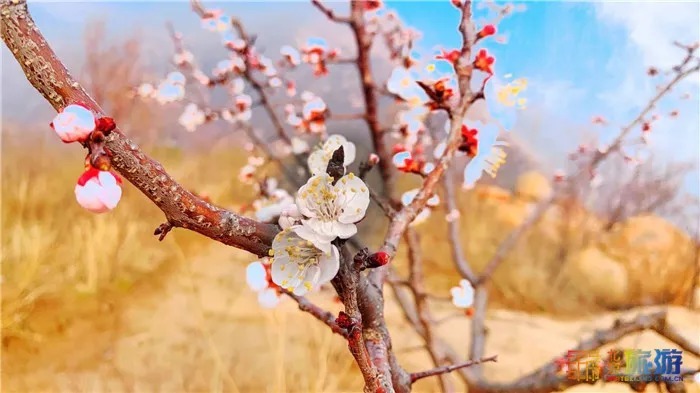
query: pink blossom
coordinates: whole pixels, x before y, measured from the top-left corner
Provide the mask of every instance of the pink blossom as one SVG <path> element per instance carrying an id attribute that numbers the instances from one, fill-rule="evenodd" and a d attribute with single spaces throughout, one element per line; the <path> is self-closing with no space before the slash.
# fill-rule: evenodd
<path id="1" fill-rule="evenodd" d="M 94 213 L 102 213 L 113 209 L 117 206 L 122 194 L 122 190 L 120 186 L 122 182 L 120 177 L 108 171 L 102 171 L 91 167 L 83 173 L 83 174 L 78 180 L 75 189 L 75 193 L 77 201 L 82 207 Z"/>
<path id="2" fill-rule="evenodd" d="M 85 140 L 91 132 L 95 130 L 95 118 L 93 113 L 88 109 L 80 105 L 68 105 L 58 114 L 53 119 L 51 126 L 63 142 L 67 143 Z"/>

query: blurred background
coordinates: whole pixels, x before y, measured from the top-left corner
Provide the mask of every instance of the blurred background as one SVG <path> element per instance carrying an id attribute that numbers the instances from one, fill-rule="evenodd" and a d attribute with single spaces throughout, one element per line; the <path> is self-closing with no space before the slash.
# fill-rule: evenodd
<path id="1" fill-rule="evenodd" d="M 67 391 L 114 392 L 132 391 L 329 392 L 361 391 L 361 379 L 343 341 L 287 300 L 274 310 L 262 310 L 245 282 L 245 269 L 252 256 L 183 230 L 174 230 L 161 244 L 152 234 L 164 215 L 129 184 L 118 209 L 97 216 L 81 209 L 74 200 L 73 186 L 83 170 L 83 151 L 59 141 L 48 126 L 55 113 L 32 88 L 4 45 L 2 51 L 2 389 L 9 392 Z M 572 184 L 565 199 L 551 208 L 541 222 L 525 236 L 495 274 L 491 285 L 486 354 L 499 354 L 499 363 L 486 365 L 486 377 L 507 382 L 534 369 L 572 347 L 596 328 L 608 327 L 616 317 L 655 307 L 669 307 L 670 320 L 686 337 L 700 341 L 698 230 L 700 223 L 698 74 L 683 83 L 659 106 L 646 159 L 634 167 L 621 158 L 611 158 L 600 171 L 601 185 Z M 497 58 L 497 77 L 509 74 L 528 80 L 526 107 L 513 118 L 508 161 L 495 180 L 484 178 L 474 190 L 458 192 L 463 249 L 476 271 L 485 265 L 507 234 L 520 225 L 533 205 L 547 194 L 554 170 L 567 168 L 568 154 L 581 143 L 605 143 L 640 111 L 660 80 L 647 75 L 649 67 L 670 68 L 684 55 L 670 43 L 698 41 L 699 3 L 522 3 L 527 8 L 500 23 L 503 41 L 489 48 Z M 172 70 L 173 47 L 165 25 L 171 21 L 206 72 L 227 56 L 218 39 L 204 30 L 186 2 L 29 2 L 36 24 L 74 75 L 127 134 L 187 188 L 209 197 L 214 203 L 239 212 L 255 199 L 254 189 L 239 182 L 237 173 L 247 162 L 244 133 L 223 122 L 208 124 L 191 134 L 176 122 L 183 105 L 161 106 L 134 98 L 128 93 L 143 82 L 156 81 Z M 301 46 L 309 37 L 322 36 L 346 55 L 355 52 L 349 29 L 331 23 L 309 4 L 300 2 L 204 3 L 240 17 L 266 55 L 275 59 L 283 45 Z M 470 321 L 449 303 L 449 289 L 458 284 L 446 238 L 445 213 L 440 207 L 417 228 L 424 246 L 426 279 L 440 323 L 438 332 L 466 356 Z M 458 45 L 457 13 L 448 2 L 387 2 L 407 24 L 423 32 L 417 51 L 429 56 L 438 48 Z M 299 89 L 315 92 L 340 113 L 358 112 L 362 97 L 355 68 L 337 64 L 325 78 L 316 78 L 306 69 L 295 74 Z M 431 360 L 389 296 L 386 314 L 398 356 L 409 372 L 430 368 Z M 362 122 L 340 121 L 328 123 L 329 133 L 342 133 L 358 144 L 361 158 L 368 148 L 367 131 Z M 365 243 L 376 246 L 386 224 L 379 214 L 368 214 L 359 231 Z M 648 331 L 625 338 L 618 346 L 648 349 L 673 346 Z M 380 42 L 373 49 L 374 77 L 386 81 L 393 67 Z M 341 307 L 329 289 L 311 296 L 316 303 L 337 314 Z M 267 117 L 255 108 L 252 122 L 267 139 L 273 137 Z M 611 384 L 573 388 L 577 391 L 626 391 L 628 387 Z M 391 101 L 382 102 L 382 121 L 390 124 L 396 111 Z M 435 391 L 436 382 L 426 378 L 415 386 L 416 391 Z M 417 185 L 418 180 L 405 175 L 399 185 L 404 191 Z M 698 368 L 700 361 L 686 353 L 683 365 Z M 595 116 L 604 116 L 609 126 L 592 124 Z M 346 12 L 344 3 L 331 3 L 338 12 Z M 262 170 L 275 175 L 273 165 Z M 401 257 L 394 263 L 404 271 Z"/>

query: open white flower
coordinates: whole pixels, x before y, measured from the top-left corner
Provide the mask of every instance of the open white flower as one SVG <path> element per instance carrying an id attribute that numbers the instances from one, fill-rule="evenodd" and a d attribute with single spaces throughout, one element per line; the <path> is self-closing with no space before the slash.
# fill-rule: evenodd
<path id="1" fill-rule="evenodd" d="M 466 279 L 462 279 L 460 282 L 460 286 L 451 288 L 452 302 L 456 307 L 461 308 L 469 308 L 473 304 L 474 298 L 474 289 L 470 283 Z"/>
<path id="2" fill-rule="evenodd" d="M 302 239 L 295 231 L 298 227 L 291 227 L 280 232 L 273 241 L 272 248 L 274 256 L 271 271 L 271 278 L 274 283 L 298 295 L 302 295 L 328 282 L 335 277 L 339 268 L 339 252 L 335 246 L 329 244 L 329 251 L 325 252 L 316 247 L 309 241 Z"/>
<path id="3" fill-rule="evenodd" d="M 335 134 L 330 136 L 319 149 L 317 149 L 310 154 L 307 161 L 310 171 L 314 175 L 325 173 L 329 162 L 333 154 L 338 148 L 342 146 L 344 151 L 344 160 L 343 164 L 346 168 L 355 160 L 356 152 L 355 144 L 349 141 L 342 135 Z"/>
<path id="4" fill-rule="evenodd" d="M 301 214 L 307 218 L 303 221 L 303 225 L 296 230 L 297 234 L 303 238 L 310 241 L 317 247 L 326 252 L 330 250 L 330 242 L 337 237 L 346 239 L 356 234 L 357 230 L 355 223 L 359 221 L 364 217 L 369 204 L 369 191 L 365 183 L 352 173 L 342 177 L 333 185 L 333 179 L 330 175 L 323 173 L 311 177 L 306 184 L 299 189 L 296 200 L 296 204 Z"/>

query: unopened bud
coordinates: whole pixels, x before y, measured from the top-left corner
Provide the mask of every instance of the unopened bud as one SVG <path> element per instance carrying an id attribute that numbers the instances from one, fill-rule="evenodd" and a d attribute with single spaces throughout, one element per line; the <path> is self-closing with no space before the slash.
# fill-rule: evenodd
<path id="1" fill-rule="evenodd" d="M 368 164 L 372 166 L 373 166 L 379 163 L 380 159 L 379 156 L 373 153 L 372 152 L 369 156 L 368 160 Z"/>
<path id="2" fill-rule="evenodd" d="M 368 259 L 368 263 L 367 268 L 375 268 L 383 266 L 389 263 L 391 259 L 388 253 L 381 251 L 375 253 L 370 255 Z"/>

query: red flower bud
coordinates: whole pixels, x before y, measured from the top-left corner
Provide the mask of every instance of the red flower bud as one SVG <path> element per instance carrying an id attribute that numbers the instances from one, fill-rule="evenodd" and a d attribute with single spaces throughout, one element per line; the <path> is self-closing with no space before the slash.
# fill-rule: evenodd
<path id="1" fill-rule="evenodd" d="M 374 268 L 386 265 L 390 262 L 391 258 L 387 252 L 379 251 L 369 256 L 368 261 L 368 268 Z"/>
<path id="2" fill-rule="evenodd" d="M 116 124 L 114 120 L 110 117 L 101 117 L 103 118 L 96 119 L 95 123 L 96 127 L 96 130 L 102 131 L 105 135 L 107 135 L 113 130 L 116 128 Z"/>
<path id="3" fill-rule="evenodd" d="M 351 317 L 349 315 L 342 311 L 341 310 L 338 316 L 335 321 L 338 326 L 344 329 L 349 329 L 353 326 L 353 322 Z"/>
<path id="4" fill-rule="evenodd" d="M 496 32 L 496 28 L 495 26 L 491 24 L 486 24 L 477 34 L 477 39 L 480 39 L 489 36 L 494 35 Z"/>

